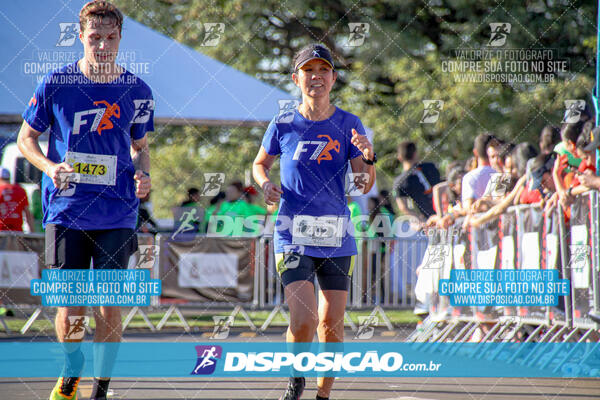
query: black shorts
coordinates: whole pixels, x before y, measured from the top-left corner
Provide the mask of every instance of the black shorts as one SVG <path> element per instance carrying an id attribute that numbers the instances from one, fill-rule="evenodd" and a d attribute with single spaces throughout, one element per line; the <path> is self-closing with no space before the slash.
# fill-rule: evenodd
<path id="1" fill-rule="evenodd" d="M 54 224 L 47 224 L 45 232 L 45 251 L 46 265 L 53 268 L 66 269 L 89 269 L 93 259 L 93 269 L 126 269 L 131 255 L 138 249 L 137 235 L 134 230 L 124 228 L 100 230 L 77 230 Z"/>
<path id="2" fill-rule="evenodd" d="M 278 253 L 276 257 L 277 270 L 281 277 L 284 286 L 296 281 L 308 281 L 313 282 L 316 274 L 321 290 L 349 290 L 354 260 L 354 256 L 347 256 L 327 258 L 322 258 L 292 253 Z"/>

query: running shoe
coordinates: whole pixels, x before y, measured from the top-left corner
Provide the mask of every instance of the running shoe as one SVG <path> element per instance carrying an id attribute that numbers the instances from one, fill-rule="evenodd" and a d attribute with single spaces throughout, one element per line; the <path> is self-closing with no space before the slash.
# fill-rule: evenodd
<path id="1" fill-rule="evenodd" d="M 60 377 L 57 382 L 53 390 L 50 395 L 49 400 L 77 400 L 77 387 L 79 383 L 81 378 L 73 377 Z"/>
<path id="2" fill-rule="evenodd" d="M 297 378 L 290 378 L 287 389 L 283 396 L 278 400 L 298 400 L 300 399 L 305 387 L 305 377 L 299 377 Z"/>

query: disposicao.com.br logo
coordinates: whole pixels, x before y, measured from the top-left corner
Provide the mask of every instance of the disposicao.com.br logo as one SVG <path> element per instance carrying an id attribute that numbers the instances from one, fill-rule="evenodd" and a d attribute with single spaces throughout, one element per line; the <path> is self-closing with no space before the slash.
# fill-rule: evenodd
<path id="1" fill-rule="evenodd" d="M 437 372 L 442 364 L 431 361 L 427 363 L 405 363 L 401 354 L 396 352 L 380 352 L 376 350 L 356 352 L 336 352 L 326 351 L 317 353 L 308 351 L 295 353 L 291 352 L 228 352 L 225 356 L 223 373 L 263 373 L 270 374 L 289 370 L 309 376 L 315 374 L 336 375 L 351 375 L 357 373 L 362 376 L 369 376 L 379 373 L 428 372 Z"/>

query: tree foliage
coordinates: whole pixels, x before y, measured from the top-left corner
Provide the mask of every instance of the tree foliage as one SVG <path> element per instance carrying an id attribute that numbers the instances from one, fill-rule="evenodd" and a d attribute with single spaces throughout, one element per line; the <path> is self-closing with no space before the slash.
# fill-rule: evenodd
<path id="1" fill-rule="evenodd" d="M 394 150 L 401 140 L 410 139 L 417 142 L 422 157 L 443 165 L 450 160 L 463 160 L 470 156 L 473 138 L 482 131 L 488 131 L 513 142 L 529 141 L 537 144 L 537 137 L 544 124 L 560 124 L 565 108 L 564 101 L 568 99 L 584 99 L 589 102 L 595 74 L 596 10 L 594 1 L 546 0 L 469 1 L 465 0 L 371 0 L 363 1 L 341 0 L 318 1 L 314 0 L 211 0 L 117 0 L 117 5 L 128 15 L 160 32 L 253 76 L 299 95 L 290 78 L 290 60 L 297 49 L 310 42 L 323 42 L 333 50 L 340 74 L 332 96 L 335 104 L 360 116 L 364 124 L 374 130 L 376 150 L 380 159 L 379 178 L 386 187 L 399 169 Z M 456 83 L 454 74 L 443 71 L 442 61 L 455 59 L 457 49 L 486 49 L 490 38 L 490 23 L 507 22 L 513 27 L 503 48 L 552 49 L 559 58 L 568 61 L 568 72 L 559 75 L 554 82 L 534 84 L 483 83 Z M 242 178 L 258 148 L 262 131 L 248 128 L 225 129 L 193 127 L 164 129 L 153 150 L 155 164 L 173 165 L 186 183 L 193 179 L 193 172 L 225 167 Z M 436 124 L 421 124 L 425 99 L 444 100 L 443 110 Z M 225 30 L 217 47 L 203 47 L 205 22 L 225 23 Z M 369 23 L 369 32 L 362 46 L 348 47 L 349 23 Z M 183 191 L 180 186 L 174 193 L 166 193 L 163 200 L 155 202 L 165 205 Z M 165 172 L 165 182 L 158 175 L 154 182 L 164 187 L 171 176 Z"/>

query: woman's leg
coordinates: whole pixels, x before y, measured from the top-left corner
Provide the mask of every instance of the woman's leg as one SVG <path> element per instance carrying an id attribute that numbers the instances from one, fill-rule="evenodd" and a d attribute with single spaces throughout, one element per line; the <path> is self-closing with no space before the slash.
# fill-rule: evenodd
<path id="1" fill-rule="evenodd" d="M 289 307 L 290 315 L 290 324 L 288 328 L 286 338 L 287 342 L 295 343 L 302 342 L 312 342 L 317 327 L 318 319 L 318 313 L 314 286 L 312 282 L 302 280 L 289 283 L 285 288 L 286 301 Z"/>
<path id="2" fill-rule="evenodd" d="M 323 290 L 319 292 L 319 322 L 317 331 L 320 342 L 343 342 L 344 334 L 344 315 L 348 292 L 347 290 Z M 329 396 L 335 377 L 319 377 L 317 382 L 318 390 L 318 395 L 326 398 Z"/>

